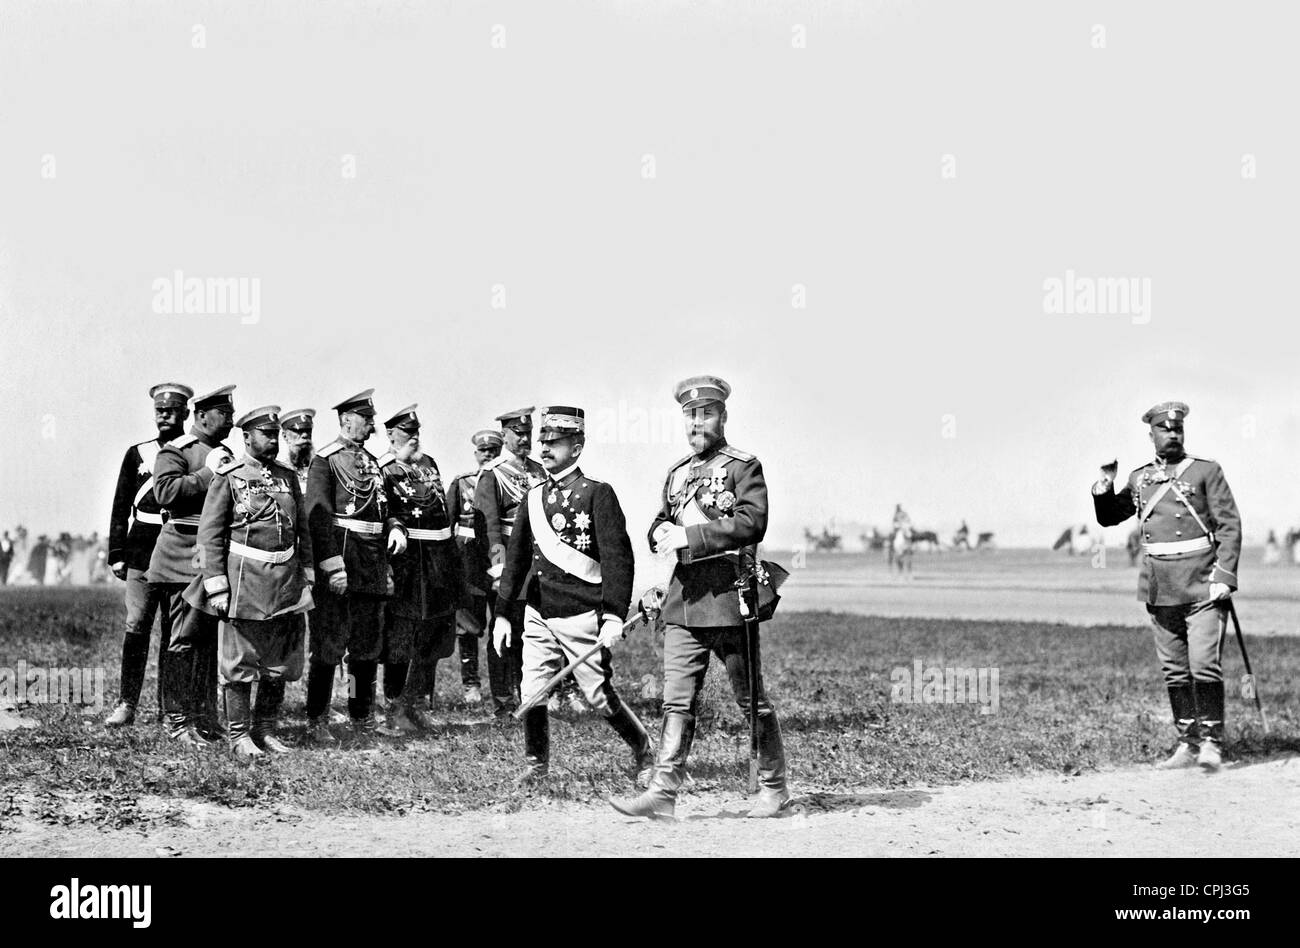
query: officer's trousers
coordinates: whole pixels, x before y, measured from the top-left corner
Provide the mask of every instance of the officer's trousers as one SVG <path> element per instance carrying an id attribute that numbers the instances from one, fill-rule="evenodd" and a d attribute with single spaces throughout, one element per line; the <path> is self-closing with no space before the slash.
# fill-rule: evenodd
<path id="1" fill-rule="evenodd" d="M 511 623 L 512 633 L 510 646 L 506 647 L 504 656 L 498 654 L 493 643 L 489 641 L 487 649 L 490 691 L 492 695 L 494 710 L 497 715 L 504 715 L 518 706 L 520 685 L 522 673 L 523 627 L 524 602 L 517 601 L 510 604 L 507 616 Z M 495 610 L 491 620 L 495 622 Z"/>
<path id="2" fill-rule="evenodd" d="M 1222 682 L 1222 650 L 1224 623 L 1227 611 L 1227 601 L 1208 600 L 1194 603 L 1165 606 L 1146 606 L 1153 623 L 1155 647 L 1166 683 L 1170 687 L 1200 682 Z"/>
<path id="3" fill-rule="evenodd" d="M 173 595 L 169 588 L 159 584 L 148 584 L 145 570 L 128 568 L 124 592 L 126 610 L 121 668 L 120 699 L 134 706 L 138 703 L 147 668 L 149 643 L 155 614 L 159 615 L 160 635 L 158 658 L 159 675 L 158 706 L 162 711 L 161 672 L 165 654 L 170 644 L 172 625 L 171 599 Z"/>

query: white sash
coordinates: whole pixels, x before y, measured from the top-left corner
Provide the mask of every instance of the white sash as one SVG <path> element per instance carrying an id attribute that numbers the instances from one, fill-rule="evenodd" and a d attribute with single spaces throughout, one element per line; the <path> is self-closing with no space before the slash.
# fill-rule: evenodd
<path id="1" fill-rule="evenodd" d="M 1150 517 L 1159 501 L 1171 488 L 1173 480 L 1181 476 L 1193 462 L 1193 458 L 1187 457 L 1177 465 L 1172 475 L 1159 486 L 1144 505 L 1139 515 L 1139 523 L 1143 522 Z"/>
<path id="2" fill-rule="evenodd" d="M 597 584 L 601 582 L 601 563 L 562 541 L 552 528 L 546 516 L 541 497 L 542 487 L 537 487 L 528 493 L 528 511 L 534 539 L 546 559 L 569 574 L 588 583 Z"/>

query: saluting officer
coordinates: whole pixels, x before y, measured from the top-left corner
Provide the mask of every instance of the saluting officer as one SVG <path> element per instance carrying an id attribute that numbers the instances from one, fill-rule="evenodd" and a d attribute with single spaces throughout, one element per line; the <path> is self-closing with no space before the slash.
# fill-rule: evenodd
<path id="1" fill-rule="evenodd" d="M 479 475 L 483 467 L 501 453 L 503 441 L 501 432 L 483 428 L 471 438 L 477 464 L 477 470 L 454 477 L 448 486 L 447 505 L 450 513 L 455 519 L 455 539 L 461 557 L 465 594 L 456 614 L 459 653 L 464 700 L 469 704 L 480 704 L 482 699 L 478 657 L 478 641 L 488 622 L 488 594 L 492 586 L 487 574 L 489 561 L 485 544 L 478 539 L 481 515 L 473 505 Z"/>
<path id="2" fill-rule="evenodd" d="M 373 389 L 368 389 L 335 405 L 340 425 L 340 436 L 317 452 L 309 470 L 307 500 L 313 550 L 317 560 L 315 595 L 316 608 L 312 616 L 307 702 L 308 738 L 321 744 L 335 741 L 327 728 L 334 669 L 346 654 L 350 680 L 349 713 L 355 731 L 364 732 L 378 729 L 372 708 L 377 662 L 382 650 L 383 608 L 392 588 L 385 534 L 391 535 L 396 522 L 388 517 L 383 477 L 373 455 L 363 446 L 374 430 Z"/>
<path id="3" fill-rule="evenodd" d="M 279 406 L 272 405 L 253 410 L 238 420 L 245 442 L 245 455 L 220 466 L 208 489 L 197 534 L 204 567 L 183 595 L 194 608 L 225 619 L 220 623 L 220 673 L 231 746 L 238 756 L 251 757 L 291 752 L 274 734 L 287 682 L 299 680 L 303 669 L 303 627 L 297 616 L 312 607 L 313 557 L 304 496 L 292 469 L 276 460 L 279 444 Z M 257 683 L 256 706 L 251 706 L 253 682 Z"/>
<path id="4" fill-rule="evenodd" d="M 305 496 L 308 475 L 314 451 L 312 439 L 314 423 L 315 410 L 310 408 L 299 408 L 280 414 L 281 434 L 285 450 L 282 462 L 295 471 L 301 490 Z"/>
<path id="5" fill-rule="evenodd" d="M 545 469 L 528 455 L 531 451 L 533 406 L 500 414 L 496 419 L 501 423 L 504 451 L 482 468 L 475 491 L 474 507 L 482 516 L 480 542 L 486 546 L 489 560 L 488 575 L 494 585 L 499 583 L 505 563 L 506 549 L 519 507 L 527 490 L 545 480 Z M 489 681 L 494 711 L 499 722 L 509 723 L 511 711 L 518 706 L 522 656 L 523 602 L 507 600 L 505 616 L 512 624 L 514 632 L 505 655 L 490 646 L 488 650 Z M 498 609 L 502 600 L 497 597 Z"/>
<path id="6" fill-rule="evenodd" d="M 1107 464 L 1092 491 L 1098 524 L 1112 527 L 1137 514 L 1143 554 L 1137 592 L 1153 622 L 1156 652 L 1163 670 L 1179 740 L 1172 756 L 1156 765 L 1163 769 L 1196 766 L 1215 772 L 1220 766 L 1224 729 L 1225 701 L 1221 662 L 1222 640 L 1230 597 L 1238 587 L 1237 571 L 1241 545 L 1241 523 L 1235 502 L 1219 463 L 1184 452 L 1184 420 L 1189 413 L 1187 404 L 1171 400 L 1152 407 L 1141 418 L 1149 425 L 1156 458 L 1128 474 L 1127 484 L 1117 493 L 1112 490 L 1117 464 Z"/>
<path id="7" fill-rule="evenodd" d="M 145 579 L 152 552 L 163 524 L 161 508 L 153 492 L 154 465 L 159 452 L 166 443 L 182 435 L 193 390 L 179 383 L 161 383 L 150 388 L 158 437 L 128 447 L 122 462 L 112 505 L 109 533 L 108 563 L 113 575 L 125 582 L 126 617 L 122 650 L 119 702 L 104 724 L 109 727 L 133 725 L 147 666 L 150 639 L 155 613 L 160 617 L 159 670 L 171 638 L 171 593 L 162 585 L 151 587 Z M 162 720 L 162 687 L 157 688 L 159 716 Z"/>
<path id="8" fill-rule="evenodd" d="M 397 412 L 385 422 L 391 449 L 379 459 L 393 524 L 389 533 L 394 592 L 386 613 L 384 686 L 389 705 L 386 725 L 399 733 L 428 728 L 429 723 L 416 703 L 433 692 L 438 661 L 451 655 L 455 646 L 455 611 L 464 594 L 461 564 L 439 471 L 434 459 L 422 450 L 415 403 Z"/>
<path id="9" fill-rule="evenodd" d="M 768 519 L 767 490 L 761 464 L 754 455 L 731 446 L 725 439 L 726 401 L 732 388 L 717 376 L 697 376 L 677 384 L 674 394 L 684 413 L 688 440 L 693 451 L 669 469 L 662 496 L 662 508 L 650 528 L 650 543 L 658 554 L 678 550 L 678 559 L 661 610 L 665 621 L 663 721 L 660 749 L 650 787 L 636 799 L 610 801 L 618 811 L 635 816 L 671 816 L 686 773 L 686 764 L 694 735 L 699 692 L 704 683 L 711 653 L 724 663 L 736 702 L 748 717 L 749 676 L 756 671 L 749 668 L 736 581 L 741 575 L 741 557 L 750 558 L 764 536 Z M 759 750 L 759 798 L 749 817 L 774 817 L 786 810 L 791 802 L 779 722 L 758 674 L 756 684 Z"/>
<path id="10" fill-rule="evenodd" d="M 165 522 L 154 547 L 147 576 L 149 583 L 172 593 L 172 638 L 161 674 L 170 736 L 187 744 L 202 745 L 222 736 L 217 713 L 217 619 L 191 606 L 180 595 L 199 572 L 196 541 L 202 506 L 216 469 L 234 457 L 223 441 L 233 427 L 234 407 L 232 396 L 235 385 L 227 385 L 194 400 L 195 422 L 188 433 L 169 442 L 159 451 L 155 465 L 153 494 L 165 512 Z"/>
<path id="11" fill-rule="evenodd" d="M 621 639 L 632 596 L 633 554 L 623 512 L 611 485 L 586 476 L 578 465 L 585 443 L 585 415 L 580 407 L 541 407 L 541 457 L 549 478 L 528 490 L 525 502 L 519 507 L 499 591 L 493 637 L 498 652 L 509 648 L 515 628 L 506 614 L 510 603 L 524 600 L 522 701 L 526 703 L 563 667 L 599 643 L 600 653 L 577 667 L 573 674 L 590 707 L 599 712 L 632 750 L 634 771 L 649 771 L 654 761 L 645 727 L 614 691 L 610 648 Z M 548 707 L 541 703 L 524 713 L 526 768 L 520 782 L 531 783 L 548 774 L 549 757 Z"/>

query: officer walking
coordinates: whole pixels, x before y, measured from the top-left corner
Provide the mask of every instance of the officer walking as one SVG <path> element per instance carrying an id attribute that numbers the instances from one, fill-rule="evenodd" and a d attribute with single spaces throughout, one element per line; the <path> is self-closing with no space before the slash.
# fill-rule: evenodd
<path id="1" fill-rule="evenodd" d="M 489 561 L 488 576 L 494 584 L 499 583 L 505 563 L 506 549 L 519 507 L 527 490 L 545 480 L 545 469 L 530 456 L 533 406 L 498 415 L 496 419 L 501 423 L 504 452 L 481 468 L 475 492 L 474 507 L 482 516 L 480 542 L 487 548 Z M 506 617 L 515 629 L 505 654 L 499 654 L 493 646 L 488 649 L 489 681 L 494 712 L 499 723 L 509 723 L 512 710 L 518 706 L 522 658 L 523 602 L 504 600 Z M 503 601 L 498 597 L 495 601 L 499 610 Z"/>
<path id="2" fill-rule="evenodd" d="M 610 648 L 621 640 L 632 594 L 634 557 L 622 510 L 611 486 L 586 476 L 578 465 L 585 443 L 585 415 L 580 408 L 558 406 L 539 409 L 542 464 L 549 475 L 545 482 L 529 489 L 518 510 L 499 591 L 492 638 L 499 653 L 510 647 L 515 625 L 506 615 L 510 602 L 524 600 L 522 701 L 530 700 L 556 672 L 599 643 L 603 649 L 573 672 L 591 708 L 600 713 L 632 750 L 634 770 L 648 772 L 654 761 L 648 735 L 638 718 L 620 699 L 613 686 Z M 524 714 L 526 769 L 520 781 L 529 784 L 547 775 L 549 762 L 548 706 L 539 703 Z"/>
<path id="3" fill-rule="evenodd" d="M 308 739 L 321 744 L 336 741 L 327 728 L 334 669 L 346 653 L 350 680 L 349 715 L 356 733 L 374 732 L 378 725 L 371 708 L 378 661 L 381 654 L 384 605 L 393 590 L 385 535 L 392 536 L 396 521 L 388 517 L 383 477 L 374 457 L 364 446 L 374 429 L 373 389 L 368 389 L 335 405 L 340 425 L 340 436 L 317 452 L 309 470 L 307 501 L 312 544 L 317 566 L 307 691 Z"/>
<path id="4" fill-rule="evenodd" d="M 480 472 L 484 466 L 500 454 L 503 442 L 501 432 L 485 428 L 472 436 L 477 470 L 454 477 L 447 488 L 447 508 L 455 520 L 455 538 L 461 558 L 465 595 L 456 613 L 462 684 L 466 703 L 476 705 L 482 701 L 478 656 L 478 639 L 486 628 L 488 620 L 488 594 L 492 586 L 487 574 L 489 564 L 486 547 L 478 538 L 481 516 L 474 506 L 474 499 Z"/>
<path id="5" fill-rule="evenodd" d="M 232 750 L 241 758 L 288 753 L 292 750 L 277 739 L 275 729 L 287 682 L 299 680 L 303 669 L 303 627 L 297 616 L 312 607 L 313 559 L 305 500 L 292 469 L 276 460 L 280 427 L 279 406 L 272 405 L 253 410 L 238 420 L 245 442 L 245 455 L 220 466 L 208 489 L 197 533 L 203 569 L 183 594 L 192 607 L 223 619 L 219 630 L 221 682 Z M 256 704 L 251 706 L 253 683 L 257 683 Z"/>
<path id="6" fill-rule="evenodd" d="M 1112 527 L 1137 514 L 1143 553 L 1137 592 L 1153 622 L 1156 653 L 1164 674 L 1179 740 L 1173 754 L 1156 767 L 1170 769 L 1199 765 L 1209 773 L 1220 769 L 1224 729 L 1225 697 L 1221 663 L 1222 641 L 1230 597 L 1239 586 L 1236 573 L 1241 547 L 1241 523 L 1235 502 L 1219 463 L 1184 451 L 1184 420 L 1190 412 L 1186 403 L 1171 401 L 1152 406 L 1141 418 L 1149 426 L 1156 459 L 1131 472 L 1124 487 L 1117 493 L 1112 490 L 1117 464 L 1107 464 L 1092 490 L 1098 524 Z"/>
<path id="7" fill-rule="evenodd" d="M 758 741 L 759 798 L 749 817 L 776 817 L 791 805 L 779 721 L 764 689 L 760 669 L 749 669 L 737 585 L 743 559 L 752 559 L 756 545 L 764 538 L 768 517 L 768 496 L 761 464 L 754 455 L 731 446 L 724 436 L 730 385 L 716 376 L 697 376 L 677 384 L 674 394 L 684 413 L 691 453 L 670 468 L 662 495 L 662 507 L 650 530 L 650 543 L 657 553 L 677 551 L 678 558 L 661 611 L 665 621 L 663 723 L 659 754 L 649 789 L 634 799 L 610 799 L 616 810 L 634 816 L 671 816 L 686 773 L 686 764 L 694 734 L 699 692 L 704 683 L 711 653 L 724 663 L 737 705 L 748 715 L 750 674 L 756 674 Z"/>
<path id="8" fill-rule="evenodd" d="M 384 688 L 389 703 L 386 725 L 395 732 L 405 733 L 430 727 L 417 703 L 433 693 L 438 660 L 451 656 L 456 639 L 455 610 L 464 597 L 462 569 L 439 471 L 434 459 L 423 451 L 420 441 L 420 424 L 415 403 L 397 412 L 385 422 L 391 448 L 378 461 L 385 482 L 390 516 L 395 522 L 388 532 L 395 593 L 387 608 L 384 641 Z"/>
<path id="9" fill-rule="evenodd" d="M 159 450 L 154 471 L 154 497 L 165 512 L 165 521 L 152 552 L 147 577 L 149 584 L 171 594 L 172 637 L 161 673 L 170 737 L 190 745 L 205 745 L 222 736 L 217 713 L 217 619 L 190 606 L 180 594 L 199 572 L 196 541 L 202 506 L 216 469 L 234 457 L 223 441 L 233 427 L 234 409 L 232 384 L 194 399 L 195 422 L 188 433 L 167 443 Z"/>
<path id="10" fill-rule="evenodd" d="M 151 587 L 145 578 L 153 550 L 163 524 L 161 508 L 153 493 L 155 461 L 163 445 L 183 434 L 193 390 L 179 383 L 161 383 L 150 388 L 158 437 L 130 446 L 123 457 L 113 500 L 109 531 L 108 564 L 114 576 L 125 581 L 126 617 L 122 649 L 119 702 L 104 723 L 108 728 L 133 725 L 148 662 L 149 644 L 155 613 L 159 615 L 160 634 L 159 649 L 160 686 L 157 691 L 160 723 L 162 719 L 161 671 L 171 636 L 171 593 L 163 586 Z"/>

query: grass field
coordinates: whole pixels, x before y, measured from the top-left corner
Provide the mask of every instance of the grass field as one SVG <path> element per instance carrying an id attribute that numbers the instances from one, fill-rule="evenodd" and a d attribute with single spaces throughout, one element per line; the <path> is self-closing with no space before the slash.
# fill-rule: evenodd
<path id="1" fill-rule="evenodd" d="M 780 710 L 796 793 L 957 783 L 1032 773 L 1072 773 L 1149 762 L 1166 752 L 1173 740 L 1168 708 L 1148 634 L 1129 628 L 875 617 L 818 612 L 789 613 L 764 626 L 764 665 L 770 693 Z M 152 721 L 124 731 L 108 731 L 100 724 L 112 701 L 96 713 L 69 705 L 21 705 L 16 712 L 39 722 L 37 728 L 0 731 L 0 820 L 20 814 L 56 825 L 74 823 L 143 828 L 177 819 L 185 802 L 328 813 L 505 812 L 567 800 L 590 801 L 631 790 L 626 750 L 610 730 L 591 715 L 552 722 L 552 780 L 531 794 L 514 792 L 511 781 L 521 768 L 521 731 L 492 726 L 486 714 L 459 704 L 459 673 L 452 660 L 439 668 L 438 730 L 409 740 L 375 738 L 249 765 L 217 749 L 186 753 L 165 740 Z M 0 665 L 104 667 L 110 696 L 116 695 L 122 605 L 114 589 L 6 590 L 0 596 Z M 1229 760 L 1260 758 L 1300 747 L 1300 638 L 1259 637 L 1248 639 L 1273 733 L 1263 736 L 1254 707 L 1229 688 Z M 699 790 L 743 784 L 748 736 L 718 667 L 711 670 L 691 772 Z M 998 711 L 984 715 L 974 703 L 913 704 L 891 701 L 891 671 L 924 666 L 997 669 Z M 657 735 L 661 637 L 641 629 L 615 655 L 616 685 Z M 289 689 L 287 732 L 293 742 L 303 733 L 301 683 Z M 1226 647 L 1226 678 L 1234 684 L 1242 671 L 1235 644 Z M 141 706 L 153 707 L 152 667 Z"/>

